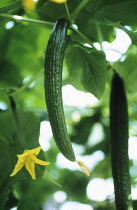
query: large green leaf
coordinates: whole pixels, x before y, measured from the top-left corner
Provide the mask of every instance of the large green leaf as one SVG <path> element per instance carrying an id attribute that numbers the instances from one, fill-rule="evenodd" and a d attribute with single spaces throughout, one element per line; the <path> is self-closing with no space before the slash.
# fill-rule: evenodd
<path id="1" fill-rule="evenodd" d="M 131 53 L 129 54 L 128 54 L 125 60 L 116 65 L 115 66 L 118 71 L 123 77 L 125 81 L 125 84 L 126 88 L 130 94 L 135 93 L 137 92 L 137 84 L 136 80 L 137 76 L 137 61 L 136 54 L 132 53 Z"/>
<path id="2" fill-rule="evenodd" d="M 16 22 L 12 29 L 8 30 L 4 30 L 4 23 L 1 28 L 0 26 L 0 31 L 2 35 L 2 37 L 0 37 L 1 52 L 0 61 L 0 86 L 9 88 L 12 87 L 20 87 L 22 84 L 24 77 L 27 77 L 35 74 L 43 68 L 44 58 L 44 52 L 46 48 L 46 44 L 49 37 L 49 28 L 47 31 L 45 28 L 41 28 L 34 25 L 30 25 L 16 24 Z"/>
<path id="3" fill-rule="evenodd" d="M 93 21 L 92 16 L 88 14 L 85 15 L 83 12 L 78 18 L 76 22 L 77 25 L 79 30 L 86 36 L 91 40 L 94 42 L 99 42 L 100 40 L 99 41 L 100 37 L 100 33 L 101 34 L 103 41 L 107 41 L 111 42 L 113 41 L 115 37 L 115 33 L 113 28 L 106 25 L 100 24 L 100 26 L 97 22 Z M 78 38 L 77 34 L 73 33 L 72 35 L 74 38 L 74 39 L 78 40 L 79 36 Z M 81 40 L 79 41 L 84 41 L 82 40 Z M 86 24 L 85 22 L 86 19 Z"/>
<path id="4" fill-rule="evenodd" d="M 120 24 L 120 22 L 114 22 L 107 20 L 103 20 L 105 21 L 98 21 L 96 22 L 102 25 L 105 25 L 109 27 L 109 26 L 116 27 L 122 30 L 126 33 L 127 33 L 129 37 L 130 37 L 133 44 L 137 45 L 137 31 L 133 31 L 128 29 Z"/>
<path id="5" fill-rule="evenodd" d="M 100 20 L 102 20 L 107 19 L 115 22 L 120 21 L 124 25 L 136 25 L 137 13 L 137 1 L 122 1 L 124 2 L 119 1 L 121 2 L 110 4 L 111 5 L 106 5 L 102 7 L 95 13 L 94 18 Z"/>
<path id="6" fill-rule="evenodd" d="M 78 25 L 79 30 L 83 33 L 89 38 L 93 41 L 98 41 L 99 37 L 98 36 L 97 25 L 94 21 L 93 23 L 93 16 L 95 11 L 96 13 L 96 4 L 98 4 L 98 2 L 94 1 L 89 1 L 89 3 L 81 10 L 74 22 Z M 54 22 L 60 18 L 65 17 L 63 18 L 68 18 L 67 15 L 67 13 L 64 4 L 56 4 L 52 2 L 48 1 L 41 1 L 39 2 L 38 3 L 38 12 L 40 16 L 41 19 L 50 21 Z M 115 38 L 113 28 L 107 26 L 101 25 L 100 26 L 100 30 L 103 35 L 103 39 L 107 41 L 113 41 L 111 40 Z M 73 14 L 79 5 L 82 2 L 78 0 L 74 2 L 73 0 L 69 0 L 67 3 L 69 10 L 71 16 L 73 21 Z M 79 35 L 78 37 L 74 32 L 73 36 L 77 38 L 75 39 L 78 40 L 79 39 Z M 99 0 L 100 4 L 102 3 Z"/>
<path id="7" fill-rule="evenodd" d="M 0 198 L 1 196 L 0 203 L 1 209 L 3 209 L 3 207 L 7 199 L 7 195 L 11 191 L 9 190 L 13 183 L 15 183 L 23 179 L 31 180 L 31 177 L 24 167 L 14 176 L 10 178 L 10 175 L 17 161 L 17 154 L 21 154 L 23 153 L 23 149 L 20 143 L 16 132 L 14 128 L 12 119 L 8 112 L 1 112 L 0 115 L 0 129 L 1 127 L 0 134 L 0 160 L 1 158 L 0 165 Z M 22 130 L 26 140 L 28 144 L 28 148 L 26 149 L 31 149 L 35 148 L 39 146 L 38 140 L 39 136 L 39 121 L 37 116 L 31 112 L 23 112 L 23 110 L 19 112 L 19 118 L 22 126 Z M 37 178 L 42 176 L 44 171 L 45 167 L 37 165 L 36 169 L 36 176 Z M 38 156 L 38 158 L 42 159 L 46 159 L 44 157 L 44 152 L 43 154 L 42 150 Z"/>
<path id="8" fill-rule="evenodd" d="M 118 27 L 118 23 L 119 23 L 126 25 L 136 25 L 136 20 L 137 16 L 136 11 L 137 5 L 137 1 L 122 0 L 115 0 L 117 1 L 111 0 L 97 0 L 99 1 L 92 0 L 94 1 L 89 1 L 79 14 L 76 20 L 76 24 L 77 24 L 80 31 L 93 41 L 99 41 L 99 35 L 100 33 L 103 41 L 108 41 L 110 42 L 114 40 L 115 36 L 114 32 L 114 28 L 108 26 L 110 25 L 104 24 L 100 21 L 103 21 L 107 19 L 109 21 L 117 22 L 117 26 L 113 24 L 113 27 Z M 134 34 L 133 32 L 126 29 L 121 27 L 123 26 L 119 24 L 120 28 L 126 32 L 130 37 L 134 43 L 135 45 L 136 39 L 136 31 Z M 94 21 L 97 20 L 100 22 L 100 26 Z"/>
<path id="9" fill-rule="evenodd" d="M 51 1 L 47 0 L 40 0 L 40 3 L 39 1 L 37 6 L 38 10 L 38 13 L 41 18 L 42 19 L 54 22 L 60 18 L 64 18 L 63 17 L 67 18 L 67 13 L 65 8 L 65 4 L 57 4 Z M 70 14 L 71 12 L 72 14 L 72 12 L 77 5 L 76 1 L 70 0 L 69 0 L 67 4 L 68 4 Z"/>
<path id="10" fill-rule="evenodd" d="M 39 50 L 37 44 L 37 40 L 39 36 L 40 32 L 40 29 L 33 25 L 27 25 L 17 24 L 12 28 L 10 32 L 7 31 L 9 39 L 7 51 L 6 55 L 6 59 L 11 60 L 12 63 L 16 65 L 16 66 L 21 72 L 24 77 L 24 75 L 28 75 L 28 73 L 33 72 L 33 75 L 36 71 L 37 73 L 40 68 L 41 70 L 41 64 L 39 58 L 38 60 Z"/>
<path id="11" fill-rule="evenodd" d="M 99 41 L 98 26 L 94 21 L 94 20 L 98 20 L 98 21 L 106 19 L 116 22 L 121 21 L 122 24 L 131 25 L 137 24 L 136 23 L 137 14 L 136 16 L 137 1 L 121 0 L 97 0 L 99 1 L 93 0 L 89 0 L 80 10 L 75 18 L 75 23 L 77 24 L 80 31 L 93 41 Z M 47 20 L 55 22 L 58 19 L 63 17 L 67 18 L 67 14 L 65 10 L 65 6 L 62 4 L 56 4 L 52 2 L 48 1 L 39 1 L 41 2 L 37 5 L 42 5 L 38 7 L 38 12 L 40 16 L 41 19 Z M 113 28 L 109 27 L 103 24 L 99 26 L 101 35 L 102 33 L 102 39 L 105 41 L 112 41 L 114 38 L 114 32 Z M 69 9 L 70 15 L 72 15 L 72 21 L 73 19 L 73 15 L 79 6 L 84 1 L 76 0 L 75 2 L 71 0 L 69 0 L 67 4 Z M 78 36 L 76 36 L 77 38 L 78 40 Z"/>
<path id="12" fill-rule="evenodd" d="M 69 74 L 69 80 L 72 85 L 79 89 L 80 85 L 81 84 L 82 84 L 85 90 L 91 93 L 98 98 L 100 98 L 104 91 L 107 79 L 106 65 L 105 54 L 101 51 L 93 50 L 93 52 L 89 53 L 79 48 L 73 47 L 68 47 L 66 51 L 66 63 L 68 68 Z"/>

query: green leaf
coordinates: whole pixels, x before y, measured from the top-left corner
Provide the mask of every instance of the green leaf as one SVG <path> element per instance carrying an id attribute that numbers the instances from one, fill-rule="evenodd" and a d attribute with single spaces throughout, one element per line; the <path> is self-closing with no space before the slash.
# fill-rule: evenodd
<path id="1" fill-rule="evenodd" d="M 60 174 L 60 177 L 61 183 L 64 187 L 63 186 L 63 190 L 75 200 L 77 201 L 77 200 L 82 203 L 87 199 L 86 196 L 86 189 L 89 179 L 84 175 L 82 171 L 77 171 L 73 172 L 67 169 L 63 169 Z M 66 186 L 66 182 L 67 180 L 67 184 Z"/>
<path id="2" fill-rule="evenodd" d="M 97 31 L 98 24 L 94 21 L 93 16 L 92 14 L 86 13 L 86 14 L 82 12 L 80 16 L 77 18 L 76 23 L 78 27 L 79 30 L 86 36 L 91 40 L 94 42 L 98 42 L 99 41 L 99 37 L 98 30 Z M 108 41 L 110 42 L 114 40 L 115 36 L 115 34 L 113 28 L 110 27 L 105 25 L 100 25 L 100 30 L 102 35 L 103 41 Z M 75 40 L 78 40 L 78 36 L 77 38 L 74 32 L 72 35 L 73 35 Z M 86 23 L 85 25 L 85 21 L 86 19 Z"/>
<path id="3" fill-rule="evenodd" d="M 94 14 L 98 5 L 102 4 L 102 1 L 97 2 L 92 0 L 83 8 L 77 17 L 75 23 L 78 27 L 80 31 L 90 39 L 93 41 L 98 41 L 98 33 L 96 29 L 96 24 L 93 22 L 92 21 L 94 17 Z M 53 2 L 49 1 L 42 1 L 42 0 L 39 2 L 38 0 L 38 13 L 41 19 L 43 19 L 49 21 L 54 22 L 58 19 L 64 17 L 64 18 L 68 18 L 64 4 L 57 4 Z M 103 26 L 100 26 L 103 37 L 105 41 L 113 41 L 111 40 L 115 38 L 113 28 L 107 26 L 101 25 Z M 68 8 L 70 13 L 72 16 L 72 21 L 73 19 L 73 13 L 77 8 L 81 2 L 81 0 L 73 1 L 74 0 L 69 0 L 67 3 Z M 74 33 L 73 34 L 73 38 L 74 36 L 76 41 L 77 40 L 79 39 L 81 41 L 78 36 Z"/>
<path id="4" fill-rule="evenodd" d="M 136 80 L 137 76 L 137 62 L 136 53 L 134 54 L 135 53 L 131 53 L 127 55 L 126 59 L 122 62 L 119 62 L 121 63 L 115 65 L 116 69 L 123 77 L 124 79 L 126 88 L 129 93 L 136 93 L 137 91 L 137 84 Z"/>
<path id="5" fill-rule="evenodd" d="M 80 48 L 68 47 L 66 51 L 66 63 L 69 73 L 69 82 L 77 88 L 82 90 L 81 83 L 84 88 L 87 91 L 91 93 L 99 99 L 103 93 L 107 79 L 106 62 L 105 58 L 105 54 L 101 51 L 96 50 L 91 53 L 88 53 L 81 49 Z"/>
<path id="6" fill-rule="evenodd" d="M 94 18 L 98 20 L 102 20 L 107 19 L 115 22 L 122 21 L 120 22 L 124 25 L 136 25 L 137 13 L 137 1 L 122 1 L 124 2 L 119 2 L 117 3 L 113 2 L 112 4 L 103 6 L 95 13 Z"/>
<path id="7" fill-rule="evenodd" d="M 16 183 L 13 187 L 13 192 L 16 192 L 16 195 L 18 192 L 18 198 L 20 201 L 20 202 L 17 209 L 20 210 L 32 210 L 30 209 L 36 210 L 40 210 L 43 203 L 45 203 L 48 199 L 49 201 L 49 195 L 51 198 L 56 190 L 60 190 L 60 188 L 54 184 L 51 183 L 48 179 L 44 178 L 40 179 L 38 179 L 34 181 L 32 179 L 31 181 L 23 180 L 20 182 Z"/>
<path id="8" fill-rule="evenodd" d="M 1 55 L 0 60 L 3 65 L 3 63 L 6 65 L 1 67 L 1 73 L 3 76 L 2 80 L 7 81 L 8 74 L 9 76 L 12 80 L 15 80 L 15 76 L 14 76 L 9 75 L 9 71 L 10 72 L 17 74 L 16 76 L 16 80 L 20 79 L 22 75 L 22 77 L 26 76 L 30 76 L 30 74 L 34 75 L 36 73 L 43 67 L 43 55 L 41 52 L 45 51 L 46 43 L 48 38 L 49 30 L 44 29 L 39 27 L 35 25 L 24 25 L 20 23 L 19 24 L 15 23 L 13 27 L 9 30 L 5 30 L 3 29 L 5 28 L 0 28 L 0 32 L 2 32 L 3 38 L 0 38 L 0 45 L 2 46 L 3 52 Z M 8 71 L 7 68 L 6 68 L 8 64 L 6 63 L 10 63 L 10 67 Z M 7 78 L 4 78 L 4 74 L 5 76 Z M 17 87 L 19 83 L 18 81 L 17 85 Z M 5 71 L 4 66 L 6 69 Z M 4 27 L 4 23 L 3 26 Z"/>
<path id="9" fill-rule="evenodd" d="M 120 24 L 120 22 L 114 22 L 107 20 L 103 20 L 105 21 L 94 21 L 97 22 L 102 25 L 113 26 L 111 27 L 116 27 L 122 30 L 126 33 L 127 33 L 130 38 L 131 38 L 132 44 L 133 44 L 137 45 L 137 32 L 135 32 L 131 30 L 128 29 Z"/>
<path id="10" fill-rule="evenodd" d="M 6 5 L 16 1 L 16 0 L 11 1 L 13 0 L 1 0 L 0 3 L 0 7 L 2 7 Z"/>
<path id="11" fill-rule="evenodd" d="M 0 72 L 0 87 L 3 88 L 1 87 L 9 88 L 19 86 L 23 85 L 22 84 L 22 80 L 21 76 L 19 72 L 19 69 L 15 66 L 17 65 L 11 64 L 13 63 L 7 60 L 2 60 L 4 61 L 0 61 L 0 67 L 1 65 Z"/>
<path id="12" fill-rule="evenodd" d="M 88 140 L 88 138 L 91 132 L 91 130 L 95 122 L 100 121 L 100 114 L 98 111 L 95 115 L 83 117 L 78 123 L 73 126 L 74 131 L 71 135 L 70 137 L 71 141 L 77 144 L 86 145 L 86 144 Z M 89 145 L 88 148 L 89 150 Z"/>
<path id="13" fill-rule="evenodd" d="M 13 0 L 15 1 L 7 0 L 3 0 L 5 1 L 1 0 L 0 5 L 0 13 L 4 13 L 10 11 L 10 10 L 19 9 L 21 6 L 21 0 Z"/>
<path id="14" fill-rule="evenodd" d="M 15 183 L 23 179 L 30 180 L 32 179 L 30 175 L 24 166 L 15 176 L 11 177 L 10 176 L 10 175 L 13 170 L 18 159 L 16 154 L 21 154 L 23 153 L 23 149 L 20 144 L 19 140 L 14 128 L 13 124 L 12 119 L 8 112 L 1 112 L 0 115 L 0 129 L 1 127 L 0 134 L 0 160 L 1 158 L 0 165 L 0 195 L 1 199 L 0 204 L 1 208 L 3 207 L 7 199 L 8 193 L 10 192 L 9 188 Z M 28 148 L 26 149 L 31 149 L 35 148 L 39 146 L 38 137 L 39 139 L 39 120 L 37 116 L 34 113 L 30 112 L 25 112 L 21 110 L 19 112 L 19 117 L 22 127 L 23 133 L 28 144 Z M 46 167 L 38 165 L 38 167 L 36 167 L 36 178 L 38 178 L 42 176 Z M 44 160 L 45 160 L 45 157 L 43 151 L 41 151 L 38 156 L 39 159 Z"/>
<path id="15" fill-rule="evenodd" d="M 1 210 L 2 210 L 6 209 L 4 208 L 5 204 L 8 199 L 8 194 L 10 193 L 11 181 L 9 179 L 9 178 L 5 180 L 0 186 L 0 195 L 1 199 L 0 200 L 0 204 Z"/>
<path id="16" fill-rule="evenodd" d="M 65 4 L 58 4 L 54 2 L 47 0 L 43 0 L 45 1 L 40 0 L 40 4 L 39 1 L 37 6 L 38 10 L 38 13 L 41 18 L 46 20 L 49 21 L 55 22 L 57 20 L 63 17 L 64 18 L 68 18 L 67 15 L 66 9 L 65 8 Z M 69 10 L 70 14 L 72 12 L 77 5 L 77 3 L 75 1 L 69 0 L 67 3 Z"/>

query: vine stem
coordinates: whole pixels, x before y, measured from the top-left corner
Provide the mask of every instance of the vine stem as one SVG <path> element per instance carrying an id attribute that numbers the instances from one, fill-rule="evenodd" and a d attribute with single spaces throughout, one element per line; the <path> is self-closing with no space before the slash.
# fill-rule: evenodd
<path id="1" fill-rule="evenodd" d="M 26 18 L 25 18 L 21 16 L 15 15 L 11 15 L 6 13 L 2 13 L 1 15 L 0 13 L 0 17 L 2 17 L 12 19 L 18 21 L 22 21 L 23 23 L 23 21 L 36 24 L 44 26 L 50 27 L 50 28 L 54 26 L 54 23 L 50 22 L 43 21 L 34 19 Z"/>
<path id="2" fill-rule="evenodd" d="M 40 76 L 42 75 L 44 71 L 43 70 L 43 69 L 36 74 L 27 82 L 19 88 L 11 93 L 9 93 L 10 96 L 14 96 L 21 93 L 24 89 L 25 89 L 35 80 Z"/>
<path id="3" fill-rule="evenodd" d="M 18 21 L 31 23 L 41 25 L 45 27 L 45 26 L 51 28 L 55 25 L 54 24 L 53 22 L 48 22 L 34 19 L 26 18 L 25 18 L 21 16 L 15 15 L 11 15 L 6 13 L 2 13 L 1 15 L 0 13 L 0 17 L 8 18 L 14 20 Z M 70 27 L 71 31 L 72 30 L 76 33 L 82 38 L 83 38 L 83 40 L 95 49 L 96 49 L 93 44 L 93 42 L 89 40 L 86 36 L 72 25 Z"/>
<path id="4" fill-rule="evenodd" d="M 84 0 L 80 2 L 74 11 L 72 15 L 73 19 L 74 23 L 77 17 L 80 12 L 84 7 L 90 0 Z"/>
<path id="5" fill-rule="evenodd" d="M 43 178 L 47 181 L 47 179 L 50 179 L 48 180 L 59 187 L 62 187 L 62 185 L 61 185 L 55 181 L 51 178 L 49 177 L 51 176 L 49 176 L 47 171 L 44 172 L 44 175 L 43 172 L 37 164 L 36 166 L 43 175 Z"/>
<path id="6" fill-rule="evenodd" d="M 89 44 L 92 48 L 96 49 L 93 44 L 93 42 L 91 41 L 81 32 L 72 25 L 71 26 L 70 28 L 80 36 L 84 39 L 82 40 L 86 40 L 84 41 Z"/>
<path id="7" fill-rule="evenodd" d="M 66 2 L 65 3 L 65 7 L 68 17 L 68 18 L 71 24 L 71 18 L 69 10 Z"/>
<path id="8" fill-rule="evenodd" d="M 100 27 L 97 23 L 96 26 L 96 28 L 98 36 L 98 38 L 101 50 L 103 51 L 103 44 L 102 46 L 103 39 Z"/>
<path id="9" fill-rule="evenodd" d="M 20 143 L 24 149 L 27 149 L 27 143 L 24 137 L 20 123 L 18 116 L 17 110 L 16 108 L 16 104 L 12 96 L 9 96 L 10 104 L 11 109 L 13 118 L 14 126 L 18 136 Z"/>

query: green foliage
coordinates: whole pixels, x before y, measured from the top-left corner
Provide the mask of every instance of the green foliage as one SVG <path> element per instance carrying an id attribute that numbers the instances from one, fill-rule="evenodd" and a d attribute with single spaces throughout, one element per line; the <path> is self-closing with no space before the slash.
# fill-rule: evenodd
<path id="1" fill-rule="evenodd" d="M 100 26 L 105 25 L 105 26 L 109 26 L 116 27 L 122 30 L 127 33 L 130 38 L 132 42 L 132 44 L 135 44 L 136 46 L 137 42 L 137 32 L 136 31 L 132 31 L 123 26 L 122 26 L 120 21 L 118 22 L 113 22 L 109 20 L 106 19 L 102 21 L 97 21 L 95 20 L 96 23 L 100 24 Z"/>
<path id="2" fill-rule="evenodd" d="M 14 167 L 17 161 L 17 154 L 21 154 L 23 153 L 23 149 L 21 145 L 20 144 L 17 134 L 15 132 L 13 125 L 12 119 L 8 112 L 1 112 L 0 115 L 0 119 L 1 135 L 0 140 L 1 138 L 0 145 L 0 157 L 2 161 L 0 163 L 0 192 L 1 198 L 0 205 L 2 209 L 7 199 L 7 195 L 10 191 L 10 186 L 11 188 L 12 184 L 23 179 L 26 179 L 31 180 L 31 178 L 25 168 L 21 169 L 21 171 L 19 171 L 17 175 L 16 175 L 12 178 L 9 176 L 13 170 Z M 39 123 L 38 119 L 34 113 L 30 112 L 23 112 L 23 110 L 21 110 L 20 116 L 22 127 L 23 133 L 26 139 L 28 144 L 28 148 L 26 149 L 32 149 L 38 146 L 39 127 Z M 36 168 L 36 174 L 37 178 L 42 176 L 44 168 L 45 167 L 39 167 L 41 168 Z M 43 159 L 44 157 L 43 153 L 41 152 L 39 156 L 39 158 Z M 9 123 L 6 122 L 11 122 Z"/>
<path id="3" fill-rule="evenodd" d="M 133 52 L 131 51 L 128 55 L 127 53 L 126 59 L 124 61 L 117 64 L 117 68 L 120 74 L 122 75 L 126 82 L 126 84 L 125 84 L 127 89 L 130 94 L 136 93 L 137 91 L 137 86 L 136 79 L 135 79 L 137 75 L 136 67 L 137 63 L 136 54 L 133 50 Z"/>
<path id="4" fill-rule="evenodd" d="M 85 90 L 92 93 L 93 94 L 98 98 L 100 98 L 105 88 L 106 80 L 107 80 L 106 71 L 106 65 L 105 56 L 103 52 L 97 50 L 90 53 L 88 53 L 81 49 L 72 47 L 70 49 L 70 46 L 67 50 L 66 57 L 66 65 L 67 65 L 70 76 L 70 80 L 72 77 L 72 82 L 71 84 L 77 83 L 79 84 L 81 82 Z M 97 61 L 99 60 L 100 62 Z M 77 76 L 78 74 L 78 78 Z M 73 81 L 74 79 L 74 83 Z"/>
<path id="5" fill-rule="evenodd" d="M 114 3 L 114 0 L 112 3 L 108 5 L 104 5 L 103 7 L 99 8 L 99 9 L 95 15 L 95 18 L 99 20 L 107 19 L 115 22 L 120 21 L 121 21 L 122 25 L 136 25 L 136 21 L 135 21 L 137 17 L 135 12 L 137 8 L 137 1 L 118 1 Z"/>
<path id="6" fill-rule="evenodd" d="M 71 200 L 91 205 L 97 209 L 115 209 L 114 204 L 109 198 L 103 202 L 96 202 L 89 199 L 86 194 L 86 188 L 90 180 L 94 177 L 105 179 L 111 177 L 110 155 L 109 142 L 109 113 L 108 106 L 110 90 L 110 83 L 114 68 L 123 77 L 128 98 L 129 114 L 129 120 L 131 131 L 130 136 L 136 135 L 137 108 L 136 107 L 137 85 L 136 81 L 137 75 L 137 61 L 136 56 L 137 52 L 136 48 L 137 42 L 137 0 L 67 0 L 67 10 L 65 4 L 57 4 L 48 0 L 38 0 L 35 11 L 28 11 L 23 5 L 21 0 L 0 0 L 0 90 L 0 195 L 0 205 L 1 209 L 9 209 L 18 205 L 18 210 L 31 209 L 42 209 L 43 204 L 52 202 L 55 203 L 54 194 L 57 191 L 64 191 L 67 195 L 67 201 Z M 92 103 L 83 109 L 72 107 L 66 107 L 65 112 L 66 120 L 70 137 L 75 146 L 82 147 L 81 158 L 88 157 L 97 151 L 102 151 L 105 157 L 102 161 L 95 165 L 91 172 L 91 177 L 87 178 L 82 172 L 68 169 L 62 169 L 56 164 L 59 152 L 53 140 L 50 143 L 50 147 L 45 153 L 41 151 L 37 157 L 45 161 L 45 156 L 51 164 L 48 166 L 49 176 L 44 173 L 47 167 L 40 166 L 36 167 L 36 174 L 37 180 L 33 181 L 24 166 L 15 176 L 9 177 L 17 161 L 17 154 L 22 154 L 24 149 L 21 145 L 20 140 L 15 128 L 8 97 L 9 93 L 14 97 L 22 132 L 28 144 L 28 149 L 32 149 L 39 146 L 40 122 L 44 120 L 49 121 L 45 104 L 43 72 L 45 52 L 50 33 L 54 23 L 60 18 L 70 19 L 70 25 L 68 33 L 68 44 L 63 65 L 63 85 L 70 84 L 79 90 L 91 93 L 100 100 L 93 108 Z M 104 40 L 112 44 L 116 37 L 116 28 L 125 32 L 131 40 L 131 44 L 125 53 L 122 54 L 120 59 L 114 62 L 108 62 L 103 47 Z M 99 122 L 102 127 L 103 136 L 100 142 L 96 141 L 96 135 L 93 143 L 89 141 L 91 133 L 94 133 L 94 125 Z M 136 177 L 131 177 L 132 185 L 136 183 Z M 58 210 L 62 204 L 56 204 Z M 73 118 L 73 114 L 77 116 L 78 112 L 78 118 Z M 49 131 L 45 127 L 45 132 L 48 133 Z M 136 201 L 134 201 L 134 206 L 136 209 Z M 13 15 L 19 15 L 19 19 Z M 132 160 L 131 166 L 135 163 Z M 63 185 L 60 187 L 56 184 Z M 125 44 L 121 41 L 121 45 Z"/>
<path id="7" fill-rule="evenodd" d="M 86 176 L 83 177 L 81 172 L 75 172 L 75 175 L 74 173 L 72 177 L 72 172 L 66 169 L 65 169 L 63 170 L 62 171 L 62 172 L 60 176 L 60 180 L 62 180 L 62 184 L 65 191 L 68 195 L 71 195 L 71 198 L 69 199 L 74 199 L 79 201 L 82 202 L 82 203 L 87 201 L 87 199 L 85 195 L 86 193 L 86 187 L 88 183 L 88 178 L 84 177 Z M 66 182 L 67 179 L 67 184 Z"/>

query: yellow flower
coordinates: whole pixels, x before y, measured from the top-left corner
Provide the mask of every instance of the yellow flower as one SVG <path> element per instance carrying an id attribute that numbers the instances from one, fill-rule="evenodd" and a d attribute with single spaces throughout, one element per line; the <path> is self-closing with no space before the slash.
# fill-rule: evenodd
<path id="1" fill-rule="evenodd" d="M 33 12 L 35 11 L 36 3 L 34 0 L 22 0 L 22 5 L 25 10 Z"/>
<path id="2" fill-rule="evenodd" d="M 66 2 L 68 0 L 51 0 L 49 1 L 53 1 L 53 2 L 61 4 Z"/>
<path id="3" fill-rule="evenodd" d="M 51 163 L 44 161 L 43 161 L 37 158 L 36 155 L 38 155 L 41 149 L 41 146 L 40 146 L 36 148 L 31 150 L 25 150 L 23 154 L 19 155 L 17 155 L 18 159 L 17 164 L 16 164 L 14 169 L 10 176 L 13 176 L 18 173 L 18 170 L 19 172 L 24 165 L 25 165 L 26 169 L 29 173 L 31 175 L 32 179 L 36 179 L 35 174 L 35 164 L 45 165 L 49 165 Z"/>

